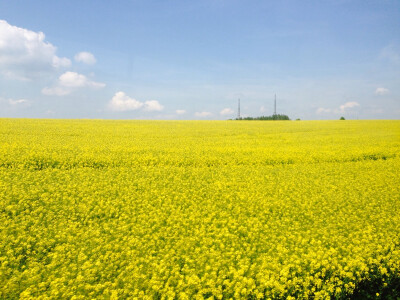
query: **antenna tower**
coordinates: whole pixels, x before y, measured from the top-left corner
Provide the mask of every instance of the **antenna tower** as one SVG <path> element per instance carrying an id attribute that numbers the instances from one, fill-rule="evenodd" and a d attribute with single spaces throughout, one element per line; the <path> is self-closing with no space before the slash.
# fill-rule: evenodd
<path id="1" fill-rule="evenodd" d="M 275 93 L 274 107 L 274 115 L 276 115 L 276 95 Z"/>
<path id="2" fill-rule="evenodd" d="M 240 119 L 241 118 L 240 115 L 240 97 L 238 100 L 238 113 L 237 118 Z"/>

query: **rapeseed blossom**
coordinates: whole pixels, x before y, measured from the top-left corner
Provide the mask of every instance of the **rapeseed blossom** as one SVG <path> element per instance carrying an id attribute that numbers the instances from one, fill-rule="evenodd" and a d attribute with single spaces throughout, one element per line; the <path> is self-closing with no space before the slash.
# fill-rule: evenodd
<path id="1" fill-rule="evenodd" d="M 379 278 L 386 282 L 400 276 L 400 121 L 316 121 L 310 122 L 154 121 L 35 120 L 0 119 L 0 283 L 0 298 L 59 298 L 205 299 L 346 298 L 354 292 L 359 284 Z"/>

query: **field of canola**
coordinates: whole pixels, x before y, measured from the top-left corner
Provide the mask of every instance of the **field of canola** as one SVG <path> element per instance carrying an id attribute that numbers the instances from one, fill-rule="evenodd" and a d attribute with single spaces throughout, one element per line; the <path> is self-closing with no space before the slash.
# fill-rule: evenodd
<path id="1" fill-rule="evenodd" d="M 400 121 L 248 121 L 127 121 L 0 119 L 0 299 L 85 299 L 89 298 L 112 299 L 269 299 L 345 299 L 354 293 L 353 297 L 388 298 L 399 288 L 400 268 Z"/>

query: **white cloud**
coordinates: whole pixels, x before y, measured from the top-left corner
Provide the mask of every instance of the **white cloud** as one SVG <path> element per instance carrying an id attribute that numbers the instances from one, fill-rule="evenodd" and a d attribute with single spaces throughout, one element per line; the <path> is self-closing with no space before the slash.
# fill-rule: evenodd
<path id="1" fill-rule="evenodd" d="M 175 111 L 177 113 L 175 114 L 181 115 L 186 113 L 186 111 L 181 109 L 179 109 Z"/>
<path id="2" fill-rule="evenodd" d="M 77 54 L 76 54 L 74 58 L 76 62 L 83 62 L 81 63 L 92 65 L 96 63 L 96 59 L 92 53 L 88 52 L 81 52 Z"/>
<path id="3" fill-rule="evenodd" d="M 71 61 L 67 58 L 63 57 L 58 57 L 56 54 L 57 48 L 50 43 L 45 41 L 45 36 L 43 32 L 36 32 L 15 26 L 11 25 L 4 20 L 0 20 L 0 73 L 8 78 L 22 80 L 31 80 L 41 76 L 43 73 L 47 73 L 63 67 L 67 67 L 71 65 Z"/>
<path id="4" fill-rule="evenodd" d="M 321 107 L 317 109 L 316 112 L 317 114 L 326 113 L 330 113 L 332 110 L 328 108 L 323 108 Z"/>
<path id="5" fill-rule="evenodd" d="M 208 117 L 213 115 L 211 114 L 213 113 L 204 111 L 202 112 L 195 112 L 195 116 L 198 117 Z"/>
<path id="6" fill-rule="evenodd" d="M 379 89 L 378 87 L 375 91 L 375 94 L 378 95 L 385 95 L 389 93 L 389 90 L 385 88 L 381 87 Z"/>
<path id="7" fill-rule="evenodd" d="M 52 63 L 53 61 L 53 67 L 57 68 L 68 67 L 72 64 L 71 63 L 70 59 L 63 57 L 65 58 L 56 57 L 58 56 L 53 56 Z"/>
<path id="8" fill-rule="evenodd" d="M 5 108 L 17 109 L 21 109 L 30 107 L 32 102 L 30 100 L 24 99 L 14 99 L 8 98 L 10 99 L 2 98 L 0 96 L 0 106 L 4 107 Z"/>
<path id="9" fill-rule="evenodd" d="M 83 87 L 89 83 L 87 78 L 84 75 L 69 71 L 67 72 L 66 72 L 59 77 L 59 83 L 61 86 L 68 87 Z"/>
<path id="10" fill-rule="evenodd" d="M 144 106 L 144 111 L 161 111 L 165 108 L 157 101 L 155 100 L 148 100 L 150 101 L 145 101 Z"/>
<path id="11" fill-rule="evenodd" d="M 348 109 L 353 108 L 359 106 L 359 103 L 355 102 L 346 102 L 346 103 L 340 106 L 340 112 L 344 112 Z"/>
<path id="12" fill-rule="evenodd" d="M 72 90 L 57 86 L 49 88 L 48 87 L 44 87 L 41 92 L 42 92 L 42 94 L 49 96 L 64 96 L 69 94 L 73 91 Z"/>
<path id="13" fill-rule="evenodd" d="M 115 94 L 109 104 L 109 108 L 114 111 L 126 111 L 137 110 L 143 107 L 143 103 L 133 98 L 131 98 L 124 93 L 124 92 L 120 91 Z"/>
<path id="14" fill-rule="evenodd" d="M 109 103 L 108 108 L 113 111 L 130 111 L 142 109 L 149 112 L 152 111 L 162 111 L 165 107 L 156 100 L 150 100 L 143 102 L 137 100 L 128 96 L 123 92 L 119 90 L 113 97 Z"/>
<path id="15" fill-rule="evenodd" d="M 234 111 L 230 108 L 224 108 L 224 109 L 220 111 L 220 115 L 226 116 L 224 115 L 230 115 L 234 113 Z"/>
<path id="16" fill-rule="evenodd" d="M 20 99 L 16 100 L 10 99 L 8 101 L 10 105 L 14 106 L 23 105 L 28 105 L 30 101 L 29 101 L 25 99 Z"/>
<path id="17" fill-rule="evenodd" d="M 72 72 L 68 71 L 70 72 L 66 72 L 59 77 L 60 86 L 61 85 L 67 87 L 86 87 L 101 88 L 106 87 L 104 83 L 97 82 L 89 80 L 85 75 L 79 74 L 75 72 Z"/>
<path id="18" fill-rule="evenodd" d="M 67 95 L 74 91 L 75 89 L 87 87 L 94 88 L 101 88 L 105 87 L 105 83 L 96 82 L 89 79 L 84 75 L 69 71 L 62 74 L 59 78 L 57 84 L 53 87 L 46 87 L 42 89 L 42 93 L 46 95 L 51 95 L 62 96 Z"/>
<path id="19" fill-rule="evenodd" d="M 316 110 L 317 115 L 318 114 L 329 113 L 336 113 L 334 114 L 344 113 L 350 109 L 360 106 L 361 105 L 357 102 L 351 101 L 353 102 L 347 102 L 339 106 L 339 108 L 332 109 L 330 108 L 325 108 L 321 107 Z"/>

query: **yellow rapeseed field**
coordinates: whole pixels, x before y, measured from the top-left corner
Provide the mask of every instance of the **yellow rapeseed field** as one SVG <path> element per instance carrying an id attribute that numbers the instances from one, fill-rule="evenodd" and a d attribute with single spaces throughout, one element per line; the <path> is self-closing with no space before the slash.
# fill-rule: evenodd
<path id="1" fill-rule="evenodd" d="M 244 299 L 345 298 L 366 286 L 378 297 L 383 297 L 400 277 L 400 121 L 129 121 L 0 119 L 0 298 L 81 299 L 95 298 L 106 299 Z"/>

